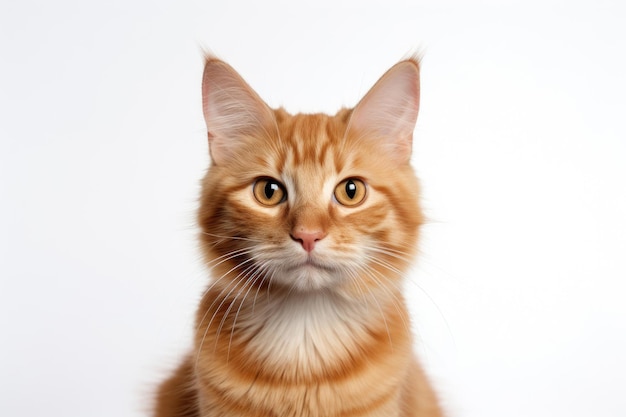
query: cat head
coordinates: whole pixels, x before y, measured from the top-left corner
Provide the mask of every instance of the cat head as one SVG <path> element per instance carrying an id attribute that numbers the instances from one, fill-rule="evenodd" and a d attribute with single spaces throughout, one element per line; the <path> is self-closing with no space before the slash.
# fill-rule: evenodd
<path id="1" fill-rule="evenodd" d="M 272 110 L 228 64 L 209 56 L 206 61 L 202 86 L 203 109 L 208 131 L 211 165 L 203 182 L 199 219 L 202 246 L 206 259 L 215 270 L 215 279 L 229 285 L 256 287 L 286 288 L 291 291 L 357 291 L 363 294 L 398 282 L 414 253 L 419 226 L 423 219 L 418 203 L 418 184 L 409 163 L 414 129 L 419 106 L 419 65 L 416 59 L 403 60 L 388 70 L 353 109 L 343 109 L 333 116 L 321 114 L 289 114 L 282 109 Z"/>

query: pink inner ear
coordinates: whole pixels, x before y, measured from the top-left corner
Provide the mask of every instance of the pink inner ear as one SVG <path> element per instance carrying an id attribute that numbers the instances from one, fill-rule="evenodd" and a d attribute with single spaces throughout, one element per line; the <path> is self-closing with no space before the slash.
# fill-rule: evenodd
<path id="1" fill-rule="evenodd" d="M 419 66 L 417 60 L 406 60 L 397 64 L 385 73 L 370 90 L 354 109 L 350 122 L 349 130 L 359 136 L 378 141 L 383 148 L 391 151 L 393 157 L 401 161 L 408 161 L 411 152 L 412 136 L 417 118 L 419 107 Z"/>
<path id="2" fill-rule="evenodd" d="M 225 163 L 235 155 L 238 148 L 243 145 L 247 137 L 264 134 L 276 124 L 271 110 L 234 69 L 224 62 L 214 58 L 208 58 L 204 69 L 202 91 L 204 116 L 209 135 L 209 140 L 212 160 L 217 164 Z"/>

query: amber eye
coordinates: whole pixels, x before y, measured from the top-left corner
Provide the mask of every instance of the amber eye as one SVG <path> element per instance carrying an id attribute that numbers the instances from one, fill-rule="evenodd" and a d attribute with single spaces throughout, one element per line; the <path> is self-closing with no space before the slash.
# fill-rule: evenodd
<path id="1" fill-rule="evenodd" d="M 337 201 L 344 206 L 353 207 L 358 205 L 363 202 L 366 196 L 366 187 L 364 182 L 355 178 L 350 178 L 339 183 L 335 189 L 334 194 Z"/>
<path id="2" fill-rule="evenodd" d="M 269 178 L 261 178 L 254 183 L 253 190 L 254 195 L 258 202 L 265 206 L 275 206 L 286 200 L 286 192 L 283 185 L 276 180 Z"/>

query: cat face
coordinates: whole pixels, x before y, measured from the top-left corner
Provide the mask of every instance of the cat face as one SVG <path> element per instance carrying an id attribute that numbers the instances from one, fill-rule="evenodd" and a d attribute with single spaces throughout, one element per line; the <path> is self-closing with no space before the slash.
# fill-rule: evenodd
<path id="1" fill-rule="evenodd" d="M 218 60 L 210 59 L 206 63 L 203 90 L 204 109 L 209 135 L 212 164 L 204 180 L 199 216 L 203 247 L 207 260 L 216 270 L 216 280 L 251 287 L 274 286 L 292 291 L 350 291 L 364 294 L 398 281 L 414 251 L 418 228 L 423 220 L 417 200 L 418 185 L 409 163 L 412 133 L 417 115 L 419 86 L 417 63 L 409 59 L 391 68 L 353 110 L 342 110 L 335 117 L 321 114 L 292 116 L 283 110 L 271 110 L 230 67 Z"/>

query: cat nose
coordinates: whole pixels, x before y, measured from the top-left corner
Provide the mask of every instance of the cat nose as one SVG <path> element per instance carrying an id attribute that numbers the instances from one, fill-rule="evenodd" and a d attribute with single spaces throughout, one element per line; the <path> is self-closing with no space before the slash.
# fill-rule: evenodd
<path id="1" fill-rule="evenodd" d="M 315 246 L 316 242 L 323 239 L 326 235 L 326 233 L 322 231 L 309 231 L 304 229 L 302 230 L 297 230 L 292 233 L 291 236 L 292 239 L 299 242 L 305 250 L 309 253 L 313 251 Z"/>

